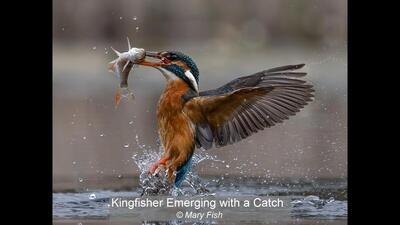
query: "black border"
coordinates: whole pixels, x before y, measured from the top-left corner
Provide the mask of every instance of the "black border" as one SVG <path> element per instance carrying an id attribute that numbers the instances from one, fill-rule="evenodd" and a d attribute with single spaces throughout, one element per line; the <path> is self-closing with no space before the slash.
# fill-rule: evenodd
<path id="1" fill-rule="evenodd" d="M 3 145 L 2 151 L 3 155 L 2 159 L 4 196 L 11 198 L 3 201 L 8 209 L 17 213 L 13 220 L 23 220 L 38 221 L 42 224 L 46 221 L 52 222 L 52 78 L 52 35 L 53 31 L 52 18 L 53 0 L 15 2 L 13 6 L 3 6 L 3 10 L 10 13 L 2 20 L 5 24 L 2 34 L 4 49 L 2 81 L 3 95 L 3 107 L 2 111 L 6 114 L 2 118 L 5 123 L 2 127 L 9 145 Z M 366 123 L 362 118 L 363 110 L 368 105 L 365 95 L 369 90 L 356 90 L 361 86 L 372 87 L 362 82 L 360 75 L 366 76 L 377 71 L 363 71 L 359 68 L 365 68 L 365 61 L 359 58 L 364 52 L 365 43 L 359 41 L 365 38 L 361 33 L 362 28 L 371 28 L 365 19 L 371 16 L 378 17 L 375 13 L 371 15 L 356 15 L 365 9 L 356 9 L 355 1 L 348 0 L 348 164 L 348 174 L 349 210 L 348 223 L 357 222 L 356 216 L 363 217 L 363 212 L 359 208 L 359 200 L 370 195 L 361 192 L 370 178 L 365 169 L 367 165 L 356 165 L 361 157 L 368 155 L 372 146 L 365 147 L 359 144 L 372 137 L 361 135 L 356 129 Z M 373 116 L 369 111 L 369 119 Z"/>
<path id="2" fill-rule="evenodd" d="M 52 82 L 52 0 L 45 0 L 41 1 L 20 1 L 3 3 L 2 20 L 4 25 L 2 31 L 3 58 L 2 63 L 3 67 L 2 72 L 3 110 L 2 122 L 3 134 L 6 134 L 5 142 L 2 146 L 2 188 L 4 188 L 2 201 L 4 208 L 8 211 L 4 216 L 18 223 L 22 221 L 29 221 L 52 224 Z M 14 211 L 16 215 L 11 215 Z"/>

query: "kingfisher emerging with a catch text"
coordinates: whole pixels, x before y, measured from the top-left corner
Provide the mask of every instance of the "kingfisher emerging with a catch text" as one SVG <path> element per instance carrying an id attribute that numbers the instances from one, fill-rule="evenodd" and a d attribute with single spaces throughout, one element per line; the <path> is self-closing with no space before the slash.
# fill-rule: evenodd
<path id="1" fill-rule="evenodd" d="M 174 51 L 168 51 L 154 52 L 146 51 L 144 60 L 136 64 L 157 68 L 166 79 L 166 87 L 160 98 L 157 109 L 157 119 L 160 138 L 164 152 L 161 158 L 151 167 L 149 174 L 156 175 L 162 167 L 166 168 L 168 181 L 179 188 L 191 166 L 191 161 L 195 148 L 209 149 L 213 147 L 220 147 L 240 141 L 259 131 L 272 126 L 294 115 L 309 102 L 313 99 L 313 86 L 302 79 L 307 73 L 296 71 L 302 68 L 304 64 L 282 66 L 255 73 L 251 75 L 239 77 L 216 89 L 205 91 L 199 91 L 199 70 L 192 58 L 180 52 Z M 158 60 L 149 61 L 148 56 Z"/>

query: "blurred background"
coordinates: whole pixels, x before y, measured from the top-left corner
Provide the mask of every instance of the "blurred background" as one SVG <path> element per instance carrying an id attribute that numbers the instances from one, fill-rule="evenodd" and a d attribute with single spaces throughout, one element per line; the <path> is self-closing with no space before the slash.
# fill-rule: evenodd
<path id="1" fill-rule="evenodd" d="M 113 185 L 135 186 L 135 179 L 129 179 L 140 172 L 131 157 L 135 154 L 140 154 L 143 150 L 139 145 L 154 149 L 159 148 L 155 114 L 158 98 L 164 88 L 165 80 L 158 71 L 151 68 L 136 68 L 130 76 L 129 85 L 137 98 L 133 101 L 122 101 L 119 107 L 115 110 L 113 97 L 119 80 L 107 70 L 107 63 L 115 58 L 110 46 L 122 51 L 127 51 L 126 37 L 130 38 L 133 46 L 153 50 L 179 50 L 193 57 L 200 70 L 200 89 L 204 90 L 218 87 L 237 77 L 251 74 L 266 69 L 287 64 L 306 63 L 307 80 L 316 86 L 315 100 L 295 116 L 281 124 L 258 133 L 234 145 L 206 151 L 221 161 L 203 161 L 196 168 L 201 177 L 212 176 L 274 178 L 332 178 L 347 179 L 347 0 L 249 0 L 245 1 L 233 0 L 220 1 L 202 0 L 125 0 L 53 0 L 53 187 L 54 191 L 75 190 L 89 185 L 100 188 L 117 187 Z"/>

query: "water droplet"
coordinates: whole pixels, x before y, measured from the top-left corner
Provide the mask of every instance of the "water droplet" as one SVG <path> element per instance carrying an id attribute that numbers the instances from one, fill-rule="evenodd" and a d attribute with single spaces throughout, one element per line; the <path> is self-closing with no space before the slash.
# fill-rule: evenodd
<path id="1" fill-rule="evenodd" d="M 326 203 L 330 203 L 334 201 L 335 201 L 334 197 L 330 197 L 326 202 Z"/>
<path id="2" fill-rule="evenodd" d="M 103 137 L 104 136 L 103 132 L 101 135 L 100 133 L 100 137 Z"/>
<path id="3" fill-rule="evenodd" d="M 73 161 L 72 164 L 75 165 L 76 165 L 76 161 Z"/>
<path id="4" fill-rule="evenodd" d="M 85 140 L 88 138 L 85 136 L 81 137 Z"/>
<path id="5" fill-rule="evenodd" d="M 93 193 L 89 195 L 89 199 L 91 200 L 96 199 L 96 195 Z"/>
<path id="6" fill-rule="evenodd" d="M 136 22 L 137 18 L 136 15 L 134 18 L 133 16 L 133 20 L 135 20 Z"/>
<path id="7" fill-rule="evenodd" d="M 133 124 L 133 121 L 130 121 L 129 123 L 130 125 Z"/>
<path id="8" fill-rule="evenodd" d="M 227 163 L 226 168 L 230 168 L 230 164 L 229 166 Z"/>
<path id="9" fill-rule="evenodd" d="M 120 174 L 117 176 L 120 180 L 122 177 L 122 175 Z"/>
<path id="10" fill-rule="evenodd" d="M 63 27 L 60 29 L 63 31 L 66 29 Z"/>
<path id="11" fill-rule="evenodd" d="M 129 146 L 129 144 L 124 144 L 124 148 L 128 148 Z"/>
<path id="12" fill-rule="evenodd" d="M 124 17 L 119 17 L 120 20 L 124 19 L 122 18 Z"/>
<path id="13" fill-rule="evenodd" d="M 95 50 L 98 48 L 95 46 L 93 46 L 92 49 Z"/>
<path id="14" fill-rule="evenodd" d="M 83 178 L 79 178 L 78 180 L 81 184 L 83 182 Z"/>
<path id="15" fill-rule="evenodd" d="M 135 31 L 140 31 L 138 30 L 140 29 L 138 25 L 135 29 L 137 30 Z"/>

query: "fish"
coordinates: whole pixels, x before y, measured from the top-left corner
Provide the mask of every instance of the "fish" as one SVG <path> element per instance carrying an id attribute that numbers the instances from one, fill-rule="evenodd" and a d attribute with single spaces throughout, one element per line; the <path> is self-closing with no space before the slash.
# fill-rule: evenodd
<path id="1" fill-rule="evenodd" d="M 116 108 L 120 104 L 121 98 L 134 99 L 133 93 L 128 87 L 128 79 L 130 72 L 135 65 L 141 62 L 145 59 L 146 55 L 144 48 L 139 48 L 131 47 L 131 45 L 128 37 L 127 36 L 128 46 L 128 51 L 124 52 L 120 52 L 116 50 L 112 46 L 111 48 L 115 53 L 119 57 L 114 60 L 108 63 L 108 68 L 109 72 L 112 72 L 116 74 L 120 80 L 119 86 L 116 91 L 114 99 Z"/>

